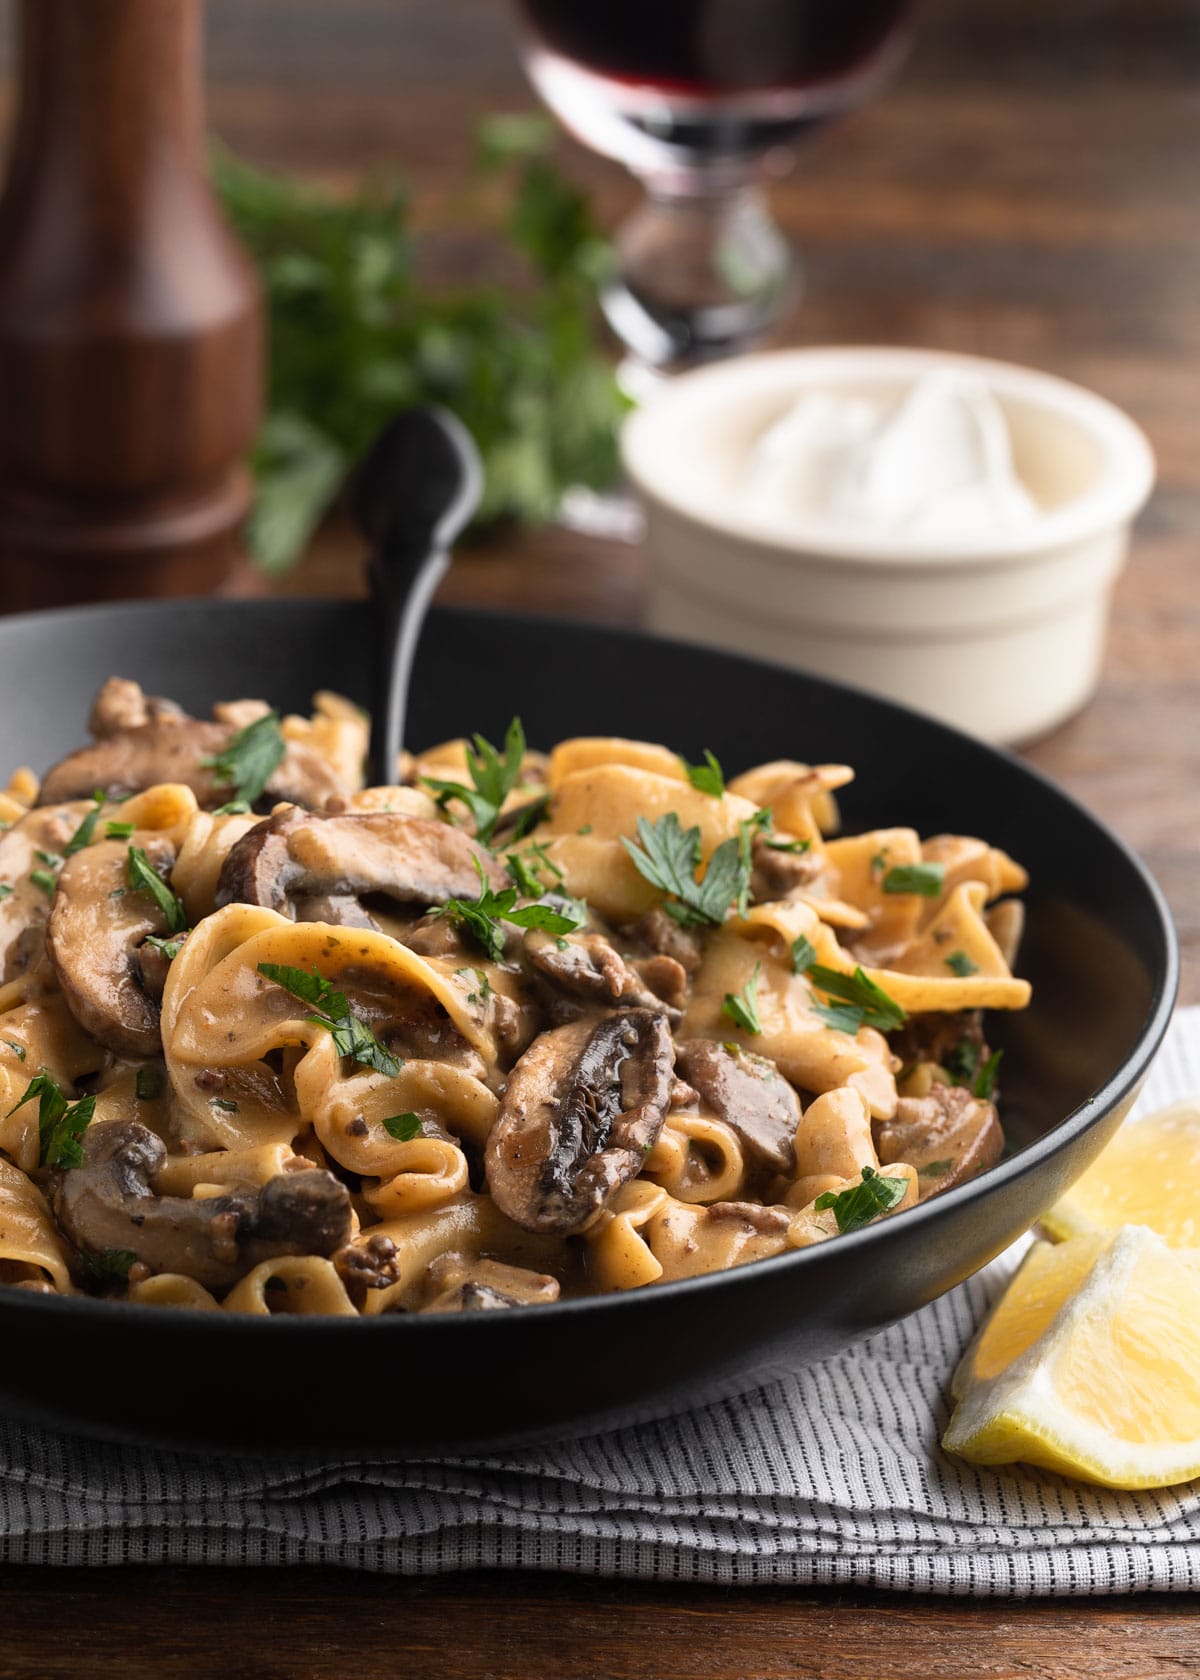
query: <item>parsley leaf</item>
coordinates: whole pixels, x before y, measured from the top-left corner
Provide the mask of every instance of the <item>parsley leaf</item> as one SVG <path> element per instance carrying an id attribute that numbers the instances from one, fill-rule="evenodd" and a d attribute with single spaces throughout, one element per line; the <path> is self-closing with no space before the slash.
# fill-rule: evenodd
<path id="1" fill-rule="evenodd" d="M 940 863 L 919 863 L 908 865 L 895 866 L 887 870 L 882 882 L 883 891 L 890 894 L 909 893 L 927 897 L 937 897 L 943 889 L 945 877 L 945 866 Z"/>
<path id="2" fill-rule="evenodd" d="M 135 1078 L 135 1095 L 138 1100 L 152 1101 L 161 1097 L 164 1087 L 164 1079 L 162 1069 L 150 1064 L 138 1068 Z"/>
<path id="3" fill-rule="evenodd" d="M 979 972 L 977 964 L 963 951 L 957 950 L 944 959 L 945 965 L 956 975 L 960 977 L 968 977 Z"/>
<path id="4" fill-rule="evenodd" d="M 941 1064 L 950 1077 L 952 1083 L 970 1087 L 978 1070 L 981 1053 L 981 1048 L 977 1041 L 964 1038 L 943 1057 Z"/>
<path id="5" fill-rule="evenodd" d="M 803 974 L 809 971 L 816 962 L 817 954 L 815 947 L 806 936 L 800 935 L 791 943 L 791 956 L 793 972 L 797 974 Z"/>
<path id="6" fill-rule="evenodd" d="M 813 1205 L 817 1211 L 833 1209 L 839 1234 L 844 1234 L 867 1225 L 880 1215 L 896 1207 L 907 1192 L 908 1180 L 884 1178 L 869 1166 L 862 1168 L 861 1182 L 838 1192 L 826 1192 L 817 1197 Z"/>
<path id="7" fill-rule="evenodd" d="M 186 928 L 188 919 L 182 903 L 150 863 L 144 849 L 131 845 L 128 849 L 127 880 L 129 888 L 135 892 L 145 893 L 154 899 L 166 920 L 169 931 L 180 932 Z"/>
<path id="8" fill-rule="evenodd" d="M 681 761 L 691 786 L 696 790 L 716 798 L 722 797 L 725 792 L 725 782 L 721 765 L 711 750 L 706 748 L 704 752 L 704 764 L 694 765 L 681 755 Z"/>
<path id="9" fill-rule="evenodd" d="M 38 1100 L 39 1164 L 43 1166 L 71 1168 L 81 1165 L 83 1160 L 81 1138 L 93 1118 L 96 1100 L 93 1094 L 70 1104 L 51 1074 L 42 1069 L 30 1082 L 24 1094 L 7 1114 L 14 1114 L 29 1101 Z"/>
<path id="10" fill-rule="evenodd" d="M 405 1142 L 410 1141 L 420 1135 L 422 1124 L 419 1116 L 414 1112 L 409 1111 L 382 1119 L 382 1124 L 386 1132 L 397 1141 Z"/>
<path id="11" fill-rule="evenodd" d="M 770 849 L 784 853 L 797 854 L 807 853 L 811 848 L 812 843 L 810 839 L 796 839 L 786 840 L 775 837 L 767 837 L 764 842 Z"/>
<path id="12" fill-rule="evenodd" d="M 30 872 L 30 881 L 37 886 L 49 896 L 53 897 L 57 889 L 57 880 L 55 875 L 48 870 L 41 869 Z"/>
<path id="13" fill-rule="evenodd" d="M 698 826 L 683 830 L 677 813 L 669 812 L 653 824 L 643 817 L 637 819 L 638 844 L 622 836 L 623 846 L 642 876 L 671 896 L 663 907 L 681 925 L 720 925 L 748 882 L 747 843 L 745 834 L 722 842 L 710 857 L 703 881 L 697 884 L 694 873 L 700 862 L 701 832 Z"/>
<path id="14" fill-rule="evenodd" d="M 423 784 L 435 793 L 439 805 L 444 812 L 449 803 L 456 801 L 467 806 L 475 825 L 476 839 L 487 845 L 492 838 L 503 804 L 518 782 L 526 748 L 524 733 L 520 718 L 514 718 L 507 729 L 503 755 L 480 734 L 473 735 L 474 748 L 467 748 L 467 766 L 473 787 L 468 787 L 460 782 L 421 777 Z"/>
<path id="15" fill-rule="evenodd" d="M 236 799 L 215 808 L 211 815 L 222 816 L 246 814 L 250 812 L 250 804 L 244 799 Z"/>
<path id="16" fill-rule="evenodd" d="M 545 876 L 549 875 L 552 889 L 564 880 L 563 870 L 550 857 L 548 844 L 544 842 L 531 842 L 522 853 L 506 853 L 506 861 L 510 874 L 524 896 L 540 896 L 546 889 Z"/>
<path id="17" fill-rule="evenodd" d="M 908 1013 L 858 966 L 851 976 L 820 964 L 812 964 L 807 971 L 810 979 L 819 989 L 850 1009 L 842 1010 L 821 1004 L 814 1005 L 815 1012 L 838 1030 L 855 1031 L 864 1024 L 887 1033 L 905 1025 Z M 851 1013 L 858 1018 L 852 1029 L 847 1023 Z M 831 1019 L 832 1014 L 838 1014 L 838 1020 Z"/>
<path id="18" fill-rule="evenodd" d="M 152 935 L 147 937 L 144 943 L 159 951 L 169 961 L 173 961 L 178 955 L 183 946 L 184 941 L 180 939 L 166 939 Z"/>
<path id="19" fill-rule="evenodd" d="M 0 899 L 5 898 L 11 895 L 14 889 L 10 883 L 0 883 Z"/>
<path id="20" fill-rule="evenodd" d="M 758 1011 L 758 985 L 762 963 L 756 963 L 753 973 L 739 994 L 726 993 L 723 1002 L 723 1011 L 741 1028 L 751 1034 L 761 1034 L 762 1026 Z"/>
<path id="21" fill-rule="evenodd" d="M 63 857 L 70 857 L 93 841 L 100 811 L 105 801 L 104 795 L 97 791 L 93 796 L 93 808 L 87 812 L 81 822 L 63 848 Z"/>
<path id="22" fill-rule="evenodd" d="M 201 766 L 214 770 L 214 778 L 219 786 L 229 786 L 235 789 L 235 803 L 244 802 L 251 805 L 262 795 L 272 775 L 284 756 L 285 747 L 277 711 L 271 710 L 232 736 L 220 753 L 200 760 Z"/>
<path id="23" fill-rule="evenodd" d="M 481 883 L 481 895 L 475 900 L 452 899 L 430 911 L 433 915 L 446 917 L 469 932 L 493 960 L 500 960 L 504 953 L 504 941 L 500 923 L 504 921 L 526 929 L 535 928 L 559 935 L 573 931 L 587 922 L 587 910 L 581 902 L 559 898 L 555 902 L 570 905 L 569 914 L 542 902 L 516 909 L 517 890 L 515 886 L 496 892 L 489 887 L 482 867 L 477 858 L 473 862 Z"/>
<path id="24" fill-rule="evenodd" d="M 330 1034 L 339 1055 L 392 1077 L 398 1074 L 403 1063 L 381 1045 L 368 1025 L 352 1013 L 345 994 L 337 990 L 314 969 L 308 971 L 289 965 L 258 963 L 257 971 L 317 1011 L 305 1018 L 311 1023 L 325 1028 Z"/>
<path id="25" fill-rule="evenodd" d="M 978 1099 L 990 1101 L 994 1097 L 999 1065 L 1003 1054 L 1003 1050 L 995 1050 L 977 1073 L 972 1086 L 972 1093 Z"/>
<path id="26" fill-rule="evenodd" d="M 8 1047 L 17 1057 L 20 1061 L 24 1062 L 27 1057 L 27 1051 L 25 1047 L 12 1039 L 5 1038 L 0 1041 Z"/>
<path id="27" fill-rule="evenodd" d="M 135 826 L 132 822 L 124 821 L 110 821 L 105 824 L 105 837 L 109 839 L 121 839 L 128 840 L 135 831 Z"/>
<path id="28" fill-rule="evenodd" d="M 224 1111 L 234 1113 L 239 1112 L 239 1105 L 237 1101 L 215 1097 L 211 1099 L 212 1105 Z"/>
<path id="29" fill-rule="evenodd" d="M 80 1266 L 88 1283 L 96 1287 L 115 1282 L 127 1282 L 130 1269 L 137 1261 L 137 1255 L 132 1251 L 124 1249 L 106 1249 L 102 1251 L 82 1250 L 78 1253 Z"/>

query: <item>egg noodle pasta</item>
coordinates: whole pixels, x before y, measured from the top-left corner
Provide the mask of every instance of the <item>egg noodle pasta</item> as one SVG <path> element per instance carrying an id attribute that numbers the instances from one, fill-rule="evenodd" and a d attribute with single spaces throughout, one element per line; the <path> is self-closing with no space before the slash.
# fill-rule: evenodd
<path id="1" fill-rule="evenodd" d="M 692 763 L 659 743 L 590 736 L 532 752 L 516 719 L 499 748 L 477 736 L 401 757 L 395 785 L 362 785 L 368 723 L 351 702 L 323 692 L 311 717 L 280 717 L 261 701 L 225 701 L 204 721 L 113 677 L 91 711 L 93 742 L 37 777 L 17 771 L 0 802 L 0 1285 L 190 1310 L 349 1316 L 508 1309 L 693 1277 L 827 1242 L 962 1183 L 1000 1158 L 999 1057 L 987 1044 L 983 1011 L 1024 1009 L 1031 988 L 1014 974 L 1025 872 L 986 840 L 895 827 L 841 836 L 837 797 L 852 769 L 780 759 L 729 778 L 711 752 Z"/>

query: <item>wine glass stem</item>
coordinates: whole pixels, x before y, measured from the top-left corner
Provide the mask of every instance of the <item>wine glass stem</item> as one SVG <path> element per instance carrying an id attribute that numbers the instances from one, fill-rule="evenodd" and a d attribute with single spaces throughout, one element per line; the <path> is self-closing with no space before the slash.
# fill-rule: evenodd
<path id="1" fill-rule="evenodd" d="M 646 197 L 617 233 L 618 270 L 603 296 L 605 314 L 614 331 L 637 360 L 663 373 L 742 350 L 764 338 L 799 297 L 799 261 L 792 247 L 772 218 L 764 191 L 754 180 L 708 179 L 699 175 L 683 180 L 675 175 L 648 179 Z"/>

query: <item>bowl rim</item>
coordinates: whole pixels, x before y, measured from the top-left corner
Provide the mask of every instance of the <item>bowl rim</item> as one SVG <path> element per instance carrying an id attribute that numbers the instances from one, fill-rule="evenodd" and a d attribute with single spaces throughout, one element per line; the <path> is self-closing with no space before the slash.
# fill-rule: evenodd
<path id="1" fill-rule="evenodd" d="M 1170 1024 L 1179 982 L 1180 959 L 1177 933 L 1164 894 L 1136 852 L 1111 827 L 1047 775 L 1008 750 L 985 742 L 943 721 L 855 685 L 811 673 L 799 673 L 782 662 L 698 647 L 693 643 L 636 628 L 596 624 L 560 616 L 447 607 L 433 609 L 437 619 L 493 625 L 499 620 L 543 629 L 557 625 L 612 642 L 615 654 L 629 639 L 653 645 L 665 643 L 797 676 L 828 689 L 833 699 L 849 693 L 888 713 L 901 725 L 908 719 L 1009 767 L 1068 805 L 1116 849 L 1138 878 L 1157 917 L 1165 957 L 1134 1050 L 1105 1083 L 1040 1137 L 977 1177 L 892 1218 L 907 1221 L 907 1230 L 931 1225 L 1027 1175 L 1077 1138 L 1139 1088 Z M 489 1323 L 494 1315 L 396 1314 L 347 1317 L 191 1312 L 175 1307 L 5 1289 L 0 1294 L 4 1313 L 56 1315 L 65 1319 L 116 1314 L 123 1325 L 146 1324 L 148 1333 L 186 1326 L 191 1335 L 261 1335 L 267 1321 L 274 1337 L 362 1334 L 368 1322 L 390 1328 L 366 1333 L 417 1336 L 446 1334 L 449 1324 Z M 567 1298 L 547 1304 L 514 1307 L 505 1312 L 552 1326 L 564 1317 L 653 1310 L 653 1303 L 708 1291 L 714 1293 L 750 1288 L 760 1270 L 819 1266 L 830 1245 L 820 1244 L 715 1272 L 634 1289 Z M 258 612 L 271 618 L 368 604 L 322 597 L 216 601 L 206 597 L 165 602 L 119 602 L 13 615 L 10 625 L 128 610 L 131 614 L 198 607 L 210 614 Z M 864 1256 L 889 1238 L 891 1218 L 835 1238 L 838 1254 Z"/>
<path id="2" fill-rule="evenodd" d="M 642 496 L 699 529 L 716 532 L 791 564 L 846 564 L 895 570 L 904 566 L 964 570 L 991 563 L 1031 560 L 1088 540 L 1132 520 L 1148 500 L 1155 482 L 1157 461 L 1143 428 L 1113 402 L 1081 385 L 1024 365 L 950 350 L 846 345 L 759 352 L 680 374 L 624 422 L 619 443 L 624 469 Z M 980 532 L 959 537 L 848 532 L 838 521 L 800 515 L 790 527 L 718 499 L 691 498 L 680 484 L 685 470 L 672 471 L 673 456 L 686 452 L 688 426 L 696 416 L 751 397 L 876 380 L 902 384 L 937 369 L 952 369 L 980 376 L 995 394 L 1035 406 L 1086 436 L 1100 449 L 1104 461 L 1093 486 L 1024 530 L 994 535 Z"/>

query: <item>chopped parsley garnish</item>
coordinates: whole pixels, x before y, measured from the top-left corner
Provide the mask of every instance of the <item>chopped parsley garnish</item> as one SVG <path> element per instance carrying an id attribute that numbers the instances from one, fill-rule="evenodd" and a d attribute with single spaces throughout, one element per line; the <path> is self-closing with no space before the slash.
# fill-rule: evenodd
<path id="1" fill-rule="evenodd" d="M 861 1182 L 838 1192 L 828 1191 L 817 1197 L 813 1205 L 817 1211 L 833 1210 L 839 1234 L 844 1234 L 867 1225 L 880 1215 L 889 1212 L 903 1200 L 908 1188 L 908 1180 L 883 1177 L 868 1165 L 862 1169 Z"/>
<path id="2" fill-rule="evenodd" d="M 526 748 L 524 733 L 520 718 L 513 718 L 506 733 L 503 755 L 480 734 L 473 735 L 474 748 L 467 747 L 467 767 L 472 783 L 471 788 L 460 782 L 423 777 L 422 784 L 435 793 L 438 804 L 444 812 L 449 804 L 456 801 L 466 806 L 474 822 L 476 836 L 484 845 L 490 842 L 505 801 L 518 783 Z"/>
<path id="3" fill-rule="evenodd" d="M 1004 1051 L 993 1051 L 981 1066 L 982 1046 L 976 1041 L 964 1038 L 944 1057 L 942 1065 L 954 1084 L 968 1088 L 979 1100 L 991 1100 L 995 1091 L 998 1069 Z"/>
<path id="4" fill-rule="evenodd" d="M 476 988 L 467 994 L 467 1002 L 473 1005 L 484 1006 L 493 994 L 493 989 L 486 973 L 482 968 L 476 967 L 470 969 L 464 968 L 455 971 L 458 977 L 470 975 L 474 976 L 476 981 Z"/>
<path id="5" fill-rule="evenodd" d="M 110 821 L 105 824 L 105 837 L 109 839 L 122 840 L 128 840 L 135 831 L 135 826 L 132 822 L 124 821 Z"/>
<path id="6" fill-rule="evenodd" d="M 386 1132 L 397 1141 L 404 1142 L 410 1141 L 420 1135 L 422 1123 L 420 1117 L 414 1112 L 411 1111 L 384 1118 L 381 1122 Z"/>
<path id="7" fill-rule="evenodd" d="M 337 990 L 314 969 L 308 971 L 289 965 L 261 963 L 256 966 L 258 972 L 316 1010 L 306 1018 L 309 1022 L 324 1028 L 330 1033 L 338 1054 L 394 1078 L 403 1064 L 381 1045 L 368 1025 L 352 1013 L 345 994 Z"/>
<path id="8" fill-rule="evenodd" d="M 994 1097 L 999 1065 L 1003 1054 L 1003 1050 L 995 1050 L 989 1057 L 977 1073 L 972 1086 L 972 1094 L 979 1099 L 989 1101 Z"/>
<path id="9" fill-rule="evenodd" d="M 235 803 L 253 804 L 263 793 L 272 775 L 284 757 L 285 745 L 276 711 L 271 710 L 232 736 L 220 753 L 200 760 L 202 766 L 213 770 L 218 786 L 229 786 L 235 790 Z"/>
<path id="10" fill-rule="evenodd" d="M 759 1034 L 763 1030 L 758 1010 L 758 985 L 762 963 L 756 963 L 753 973 L 739 993 L 726 993 L 723 1002 L 723 1010 L 740 1028 L 751 1034 Z"/>
<path id="11" fill-rule="evenodd" d="M 881 875 L 887 868 L 887 857 L 889 848 L 884 847 L 872 857 L 870 864 L 870 872 L 874 875 Z"/>
<path id="12" fill-rule="evenodd" d="M 6 1038 L 1 1040 L 17 1057 L 20 1061 L 25 1062 L 27 1055 L 26 1047 L 13 1040 Z"/>
<path id="13" fill-rule="evenodd" d="M 756 835 L 771 827 L 771 812 L 762 808 L 751 817 L 738 822 L 738 872 L 736 905 L 739 916 L 745 917 L 748 913 L 753 864 L 753 842 Z"/>
<path id="14" fill-rule="evenodd" d="M 725 792 L 725 782 L 721 765 L 711 750 L 705 748 L 704 753 L 704 764 L 691 764 L 686 758 L 681 756 L 681 761 L 691 786 L 696 790 L 716 798 L 722 797 Z"/>
<path id="15" fill-rule="evenodd" d="M 683 830 L 677 813 L 669 812 L 653 824 L 644 817 L 637 818 L 638 844 L 623 836 L 622 843 L 641 875 L 670 896 L 663 907 L 681 925 L 720 925 L 733 904 L 746 889 L 749 867 L 743 856 L 744 834 L 721 843 L 710 857 L 703 881 L 697 884 L 694 873 L 701 857 L 701 832 L 698 826 Z"/>
<path id="16" fill-rule="evenodd" d="M 768 848 L 784 853 L 797 854 L 807 853 L 811 848 L 812 843 L 810 839 L 793 839 L 787 840 L 776 837 L 765 837 L 764 842 Z"/>
<path id="17" fill-rule="evenodd" d="M 162 1070 L 152 1064 L 138 1068 L 135 1078 L 135 1094 L 138 1100 L 152 1101 L 161 1097 L 164 1087 L 164 1079 Z"/>
<path id="18" fill-rule="evenodd" d="M 173 961 L 178 955 L 183 946 L 184 941 L 180 939 L 167 939 L 151 935 L 143 942 L 158 951 L 169 961 Z"/>
<path id="19" fill-rule="evenodd" d="M 851 975 L 814 963 L 807 971 L 809 979 L 823 992 L 839 1001 L 833 1005 L 814 1003 L 814 1012 L 833 1029 L 854 1034 L 864 1024 L 886 1033 L 903 1026 L 908 1019 L 906 1011 L 858 966 Z"/>
<path id="20" fill-rule="evenodd" d="M 883 891 L 890 894 L 908 893 L 928 897 L 937 897 L 943 889 L 945 877 L 945 866 L 940 863 L 918 863 L 907 865 L 900 865 L 889 868 L 882 882 Z"/>
<path id="21" fill-rule="evenodd" d="M 512 813 L 513 820 L 509 829 L 506 821 L 507 837 L 514 842 L 522 840 L 543 820 L 550 804 L 551 794 L 547 791 L 529 802 L 517 812 Z"/>
<path id="22" fill-rule="evenodd" d="M 228 1099 L 218 1098 L 212 1098 L 212 1105 L 226 1112 L 235 1113 L 239 1111 L 239 1105 L 237 1101 Z"/>
<path id="23" fill-rule="evenodd" d="M 531 842 L 522 853 L 506 853 L 506 862 L 510 874 L 524 896 L 540 897 L 547 888 L 546 875 L 550 877 L 551 889 L 564 881 L 563 870 L 550 858 L 548 842 Z"/>
<path id="24" fill-rule="evenodd" d="M 10 883 L 0 883 L 0 900 L 11 895 L 14 889 Z"/>
<path id="25" fill-rule="evenodd" d="M 945 965 L 956 975 L 960 977 L 968 977 L 979 972 L 977 964 L 964 952 L 957 949 L 944 959 Z"/>
<path id="26" fill-rule="evenodd" d="M 800 935 L 791 944 L 791 960 L 794 973 L 799 974 L 804 974 L 811 970 L 817 959 L 816 949 L 806 936 Z"/>
<path id="27" fill-rule="evenodd" d="M 41 849 L 36 849 L 34 856 L 50 869 L 57 871 L 63 867 L 64 858 L 62 854 Z"/>
<path id="28" fill-rule="evenodd" d="M 215 808 L 212 814 L 216 816 L 225 816 L 246 814 L 250 812 L 250 804 L 244 799 L 236 799 Z"/>
<path id="29" fill-rule="evenodd" d="M 940 1159 L 927 1164 L 919 1169 L 919 1176 L 923 1178 L 938 1178 L 946 1175 L 954 1167 L 953 1159 Z"/>
<path id="30" fill-rule="evenodd" d="M 83 1164 L 81 1137 L 93 1119 L 96 1099 L 94 1095 L 86 1096 L 73 1104 L 69 1102 L 52 1076 L 42 1069 L 30 1082 L 24 1094 L 8 1113 L 14 1114 L 29 1101 L 38 1100 L 39 1162 L 41 1166 L 71 1168 Z"/>
<path id="31" fill-rule="evenodd" d="M 30 880 L 49 896 L 53 896 L 57 889 L 57 880 L 55 875 L 48 870 L 41 869 L 30 872 Z"/>
<path id="32" fill-rule="evenodd" d="M 137 1262 L 137 1256 L 133 1251 L 122 1249 L 106 1249 L 102 1251 L 81 1250 L 79 1254 L 80 1267 L 87 1281 L 94 1286 L 127 1281 L 131 1267 Z"/>
<path id="33" fill-rule="evenodd" d="M 135 892 L 147 894 L 154 899 L 166 920 L 169 931 L 180 932 L 186 928 L 188 919 L 182 903 L 150 863 L 144 849 L 131 845 L 128 849 L 127 878 L 128 887 Z"/>
<path id="34" fill-rule="evenodd" d="M 93 842 L 100 811 L 105 801 L 104 795 L 98 791 L 93 794 L 93 807 L 86 814 L 64 847 L 64 856 L 69 857 Z"/>
<path id="35" fill-rule="evenodd" d="M 481 895 L 475 900 L 452 899 L 430 911 L 432 915 L 446 917 L 469 932 L 493 960 L 499 960 L 504 954 L 504 941 L 500 923 L 507 922 L 525 929 L 537 928 L 558 936 L 586 925 L 587 909 L 580 901 L 559 898 L 558 902 L 571 905 L 569 914 L 542 903 L 516 908 L 518 894 L 516 886 L 496 892 L 489 887 L 482 867 L 477 857 L 474 862 L 481 884 Z"/>

